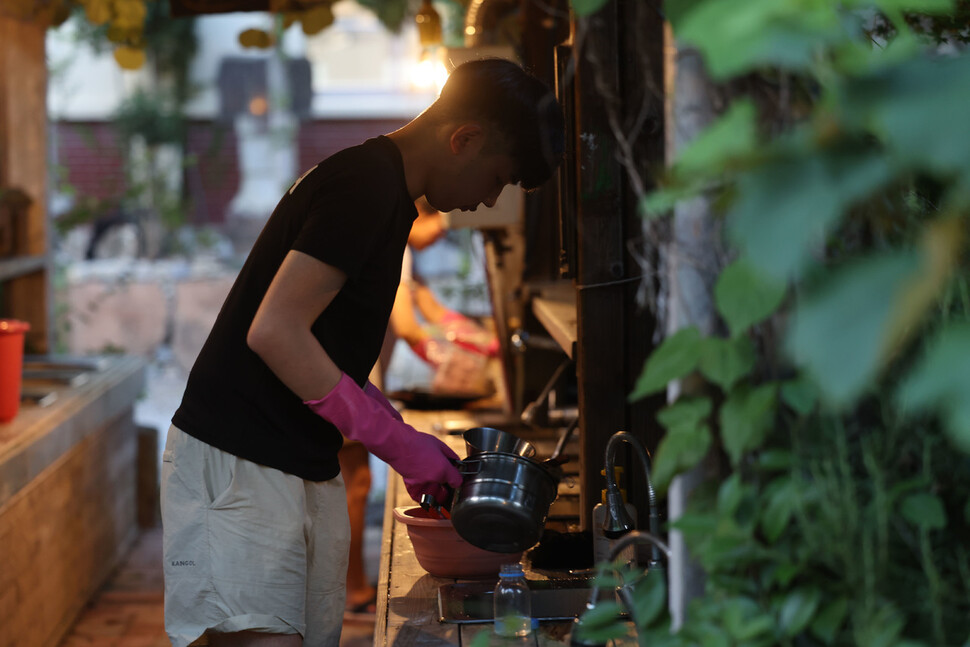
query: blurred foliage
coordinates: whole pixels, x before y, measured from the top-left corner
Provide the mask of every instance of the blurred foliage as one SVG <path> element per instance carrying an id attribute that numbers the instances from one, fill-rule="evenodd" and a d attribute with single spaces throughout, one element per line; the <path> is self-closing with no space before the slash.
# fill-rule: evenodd
<path id="1" fill-rule="evenodd" d="M 61 234 L 78 225 L 119 221 L 134 223 L 143 239 L 159 224 L 165 239 L 145 250 L 153 255 L 166 246 L 177 228 L 186 222 L 184 197 L 169 187 L 159 161 L 160 148 L 167 146 L 179 149 L 185 141 L 188 122 L 183 109 L 193 91 L 189 78 L 189 67 L 199 47 L 193 18 L 171 18 L 168 0 L 148 0 L 140 4 L 144 11 L 137 11 L 114 2 L 76 6 L 76 39 L 98 52 L 112 47 L 116 59 L 129 56 L 140 61 L 135 67 L 144 68 L 146 82 L 123 98 L 112 120 L 127 159 L 125 168 L 129 175 L 123 193 L 101 199 L 74 194 L 72 207 L 58 217 L 56 225 Z M 61 181 L 58 189 L 63 193 L 73 194 L 73 188 Z M 121 12 L 126 29 L 122 31 L 113 12 Z"/>
<path id="2" fill-rule="evenodd" d="M 160 44 L 150 42 L 164 31 L 160 28 L 181 30 L 187 47 L 181 52 L 176 48 L 165 53 L 170 60 L 181 56 L 190 61 L 195 52 L 195 41 L 191 31 L 192 17 L 172 19 L 167 0 L 46 0 L 42 2 L 31 0 L 0 0 L 0 14 L 22 20 L 37 22 L 53 27 L 61 25 L 73 14 L 83 15 L 89 29 L 93 28 L 98 34 L 97 39 L 105 39 L 112 44 L 113 56 L 121 68 L 129 70 L 140 69 L 146 62 L 150 50 L 160 53 Z M 282 20 L 285 29 L 297 23 L 306 35 L 317 34 L 334 23 L 332 7 L 338 0 L 268 0 L 268 10 Z M 357 0 L 362 6 L 371 9 L 388 31 L 398 32 L 409 14 L 410 8 L 407 0 Z M 270 49 L 276 44 L 276 36 L 272 30 L 247 29 L 239 34 L 239 43 L 246 48 Z M 175 43 L 178 39 L 169 39 L 165 43 Z"/>
<path id="3" fill-rule="evenodd" d="M 150 92 L 140 88 L 124 99 L 114 117 L 114 125 L 125 142 L 140 135 L 149 147 L 165 144 L 181 144 L 184 140 L 186 129 L 185 117 L 177 107 L 165 108 L 166 104 L 171 104 L 158 91 Z"/>
<path id="4" fill-rule="evenodd" d="M 407 0 L 357 0 L 360 5 L 368 8 L 374 12 L 385 27 L 394 32 L 398 32 L 403 24 L 405 19 L 408 15 L 409 7 Z"/>
<path id="5" fill-rule="evenodd" d="M 648 359 L 630 399 L 664 391 L 671 381 L 699 375 L 707 387 L 671 404 L 657 415 L 666 432 L 656 453 L 654 482 L 661 490 L 716 449 L 727 477 L 700 487 L 675 525 L 707 575 L 706 593 L 692 601 L 685 624 L 673 634 L 665 613 L 638 627 L 640 645 L 787 645 L 934 646 L 970 644 L 970 373 L 970 282 L 966 230 L 970 193 L 970 58 L 970 3 L 945 0 L 855 0 L 839 3 L 792 0 L 691 0 L 663 5 L 679 46 L 697 49 L 725 106 L 718 119 L 682 151 L 641 205 L 644 218 L 667 218 L 678 202 L 704 193 L 716 210 L 735 258 L 719 275 L 713 294 L 723 332 L 707 339 L 692 327 L 667 337 Z M 578 15 L 592 14 L 604 3 L 596 0 L 572 0 Z M 602 617 L 588 620 L 602 630 Z"/>

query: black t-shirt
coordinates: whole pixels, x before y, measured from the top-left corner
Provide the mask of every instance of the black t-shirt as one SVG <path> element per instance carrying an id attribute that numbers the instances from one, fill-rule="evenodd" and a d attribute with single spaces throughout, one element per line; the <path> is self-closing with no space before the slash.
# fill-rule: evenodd
<path id="1" fill-rule="evenodd" d="M 198 439 L 242 458 L 314 481 L 331 479 L 339 473 L 337 453 L 343 441 L 338 429 L 305 407 L 300 398 L 286 387 L 245 342 L 249 327 L 270 283 L 287 253 L 295 249 L 342 270 L 348 277 L 343 288 L 310 329 L 339 368 L 361 385 L 365 384 L 381 348 L 399 280 L 408 235 L 417 212 L 407 190 L 402 157 L 392 140 L 382 136 L 335 154 L 308 171 L 285 193 L 262 231 L 237 278 L 190 373 L 181 404 L 173 418 L 174 425 Z"/>

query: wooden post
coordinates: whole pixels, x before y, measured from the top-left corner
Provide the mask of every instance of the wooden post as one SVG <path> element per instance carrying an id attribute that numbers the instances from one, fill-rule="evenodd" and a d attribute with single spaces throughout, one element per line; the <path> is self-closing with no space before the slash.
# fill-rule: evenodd
<path id="1" fill-rule="evenodd" d="M 46 224 L 47 147 L 45 25 L 0 16 L 0 188 L 21 188 L 31 199 L 26 221 L 25 249 L 17 249 L 17 256 L 45 257 L 48 247 L 48 232 Z M 2 282 L 3 297 L 0 314 L 28 321 L 32 325 L 26 343 L 29 352 L 46 352 L 49 345 L 50 309 L 46 260 L 38 270 L 19 275 Z"/>
<path id="2" fill-rule="evenodd" d="M 576 273 L 577 301 L 577 365 L 581 442 L 580 462 L 582 527 L 589 527 L 593 505 L 599 502 L 604 451 L 608 437 L 626 425 L 622 337 L 618 332 L 625 317 L 623 286 L 617 283 L 624 277 L 622 216 L 622 170 L 615 157 L 615 143 L 608 125 L 608 110 L 617 110 L 619 83 L 616 43 L 618 34 L 616 1 L 610 1 L 594 16 L 579 20 L 574 38 L 576 165 L 577 264 Z M 612 96 L 603 94 L 603 88 L 612 91 Z"/>
<path id="3" fill-rule="evenodd" d="M 643 228 L 636 209 L 637 198 L 648 184 L 651 161 L 663 160 L 662 95 L 662 24 L 655 3 L 627 3 L 611 0 L 596 14 L 576 21 L 572 54 L 575 65 L 574 97 L 576 222 L 577 362 L 581 439 L 581 510 L 584 528 L 589 526 L 592 508 L 600 501 L 604 452 L 609 436 L 624 429 L 643 439 L 652 450 L 660 437 L 649 412 L 658 406 L 652 401 L 631 405 L 627 399 L 651 346 L 655 322 L 652 312 L 636 304 L 635 295 L 645 272 L 630 250 L 643 240 Z M 639 466 L 632 466 L 628 483 L 645 493 Z M 634 501 L 646 516 L 645 496 L 634 496 Z M 646 107 L 647 120 L 639 121 Z"/>

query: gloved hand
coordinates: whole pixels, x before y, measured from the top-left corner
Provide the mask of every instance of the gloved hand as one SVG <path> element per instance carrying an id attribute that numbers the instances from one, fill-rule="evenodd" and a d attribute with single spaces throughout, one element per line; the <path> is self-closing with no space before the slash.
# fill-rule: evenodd
<path id="1" fill-rule="evenodd" d="M 407 490 L 412 499 L 419 502 L 422 494 L 430 494 L 440 501 L 446 501 L 448 492 L 443 483 L 455 489 L 462 484 L 462 476 L 452 461 L 458 461 L 458 455 L 432 435 L 417 431 L 409 425 L 394 418 L 382 403 L 369 396 L 343 373 L 337 386 L 321 399 L 303 402 L 318 415 L 332 423 L 348 439 L 359 441 L 373 454 L 387 463 L 402 475 Z"/>
<path id="2" fill-rule="evenodd" d="M 497 338 L 477 323 L 457 312 L 448 310 L 441 319 L 441 325 L 444 331 L 446 339 L 468 350 L 490 357 L 498 356 L 499 344 Z"/>
<path id="3" fill-rule="evenodd" d="M 384 408 L 395 420 L 403 422 L 403 419 L 400 413 L 390 402 L 378 388 L 369 381 L 368 381 L 364 388 L 364 393 Z"/>

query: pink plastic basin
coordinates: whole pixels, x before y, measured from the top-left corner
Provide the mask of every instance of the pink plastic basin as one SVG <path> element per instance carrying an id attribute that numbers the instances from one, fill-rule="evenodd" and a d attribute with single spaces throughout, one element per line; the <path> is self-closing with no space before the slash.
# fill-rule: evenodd
<path id="1" fill-rule="evenodd" d="M 431 575 L 447 578 L 473 578 L 496 577 L 502 564 L 515 563 L 521 559 L 521 553 L 499 553 L 483 550 L 462 539 L 454 529 L 450 520 L 433 518 L 430 513 L 419 507 L 398 507 L 393 510 L 394 518 L 405 525 L 419 564 Z"/>

